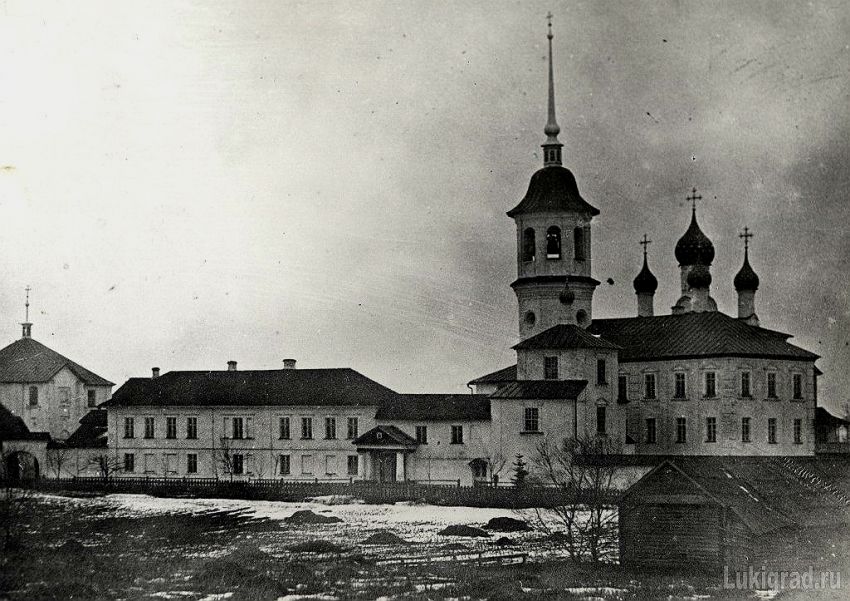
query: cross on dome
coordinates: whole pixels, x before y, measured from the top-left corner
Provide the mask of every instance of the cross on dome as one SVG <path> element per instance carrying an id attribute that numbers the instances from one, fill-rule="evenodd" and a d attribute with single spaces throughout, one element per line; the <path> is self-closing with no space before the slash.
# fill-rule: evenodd
<path id="1" fill-rule="evenodd" d="M 743 233 L 739 233 L 739 237 L 744 239 L 745 251 L 748 250 L 749 239 L 754 236 L 749 228 L 745 226 L 743 229 Z"/>
<path id="2" fill-rule="evenodd" d="M 695 214 L 696 208 L 696 201 L 702 200 L 702 196 L 697 194 L 697 188 L 693 187 L 690 195 L 685 198 L 692 203 L 692 209 Z"/>

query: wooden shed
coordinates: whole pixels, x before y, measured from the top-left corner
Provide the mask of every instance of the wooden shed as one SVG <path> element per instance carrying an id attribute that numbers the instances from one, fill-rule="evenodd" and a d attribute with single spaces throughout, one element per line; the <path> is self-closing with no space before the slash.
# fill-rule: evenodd
<path id="1" fill-rule="evenodd" d="M 620 558 L 622 564 L 637 566 L 719 569 L 723 566 L 741 566 L 769 562 L 778 540 L 788 540 L 788 534 L 819 521 L 844 521 L 847 510 L 845 501 L 829 491 L 829 483 L 810 476 L 812 472 L 790 469 L 784 458 L 728 457 L 685 457 L 665 460 L 625 492 L 619 503 Z"/>

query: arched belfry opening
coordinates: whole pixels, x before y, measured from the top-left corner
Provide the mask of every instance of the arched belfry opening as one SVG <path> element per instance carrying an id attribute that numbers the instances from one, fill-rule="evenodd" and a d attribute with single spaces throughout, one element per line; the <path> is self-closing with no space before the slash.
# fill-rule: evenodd
<path id="1" fill-rule="evenodd" d="M 523 233 L 522 238 L 522 261 L 527 262 L 534 261 L 536 252 L 535 232 L 533 228 L 526 228 Z"/>
<path id="2" fill-rule="evenodd" d="M 547 259 L 561 259 L 561 229 L 557 226 L 552 225 L 548 228 L 546 236 L 546 255 Z"/>

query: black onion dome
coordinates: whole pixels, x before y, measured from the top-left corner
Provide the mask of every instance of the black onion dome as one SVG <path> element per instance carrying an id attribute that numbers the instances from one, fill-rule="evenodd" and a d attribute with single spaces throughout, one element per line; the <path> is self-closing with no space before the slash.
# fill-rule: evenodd
<path id="1" fill-rule="evenodd" d="M 658 285 L 657 279 L 649 269 L 646 257 L 644 257 L 643 267 L 632 283 L 637 294 L 643 293 L 652 294 L 656 292 Z"/>
<path id="2" fill-rule="evenodd" d="M 712 277 L 708 266 L 703 264 L 696 264 L 687 275 L 687 282 L 690 287 L 696 289 L 709 287 L 712 281 Z"/>
<path id="3" fill-rule="evenodd" d="M 675 251 L 675 255 L 680 265 L 711 265 L 715 254 L 713 245 L 709 238 L 702 232 L 697 223 L 695 211 L 692 218 L 689 228 L 676 244 Z"/>
<path id="4" fill-rule="evenodd" d="M 746 291 L 757 291 L 759 284 L 759 278 L 750 265 L 748 259 L 747 253 L 745 252 L 744 262 L 741 268 L 734 278 L 733 283 L 737 292 Z"/>
<path id="5" fill-rule="evenodd" d="M 559 165 L 551 165 L 542 168 L 532 175 L 526 195 L 516 207 L 507 213 L 510 218 L 520 214 L 540 212 L 562 212 L 567 211 L 583 213 L 590 213 L 593 217 L 601 212 L 584 200 L 579 193 L 575 177 L 568 169 Z"/>

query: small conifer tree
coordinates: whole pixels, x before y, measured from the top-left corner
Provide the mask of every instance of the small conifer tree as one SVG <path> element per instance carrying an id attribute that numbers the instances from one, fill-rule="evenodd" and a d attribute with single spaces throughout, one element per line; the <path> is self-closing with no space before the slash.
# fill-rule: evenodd
<path id="1" fill-rule="evenodd" d="M 513 466 L 513 474 L 511 480 L 512 483 L 515 488 L 522 488 L 526 483 L 526 479 L 529 473 L 526 462 L 525 462 L 522 454 L 516 454 Z"/>

